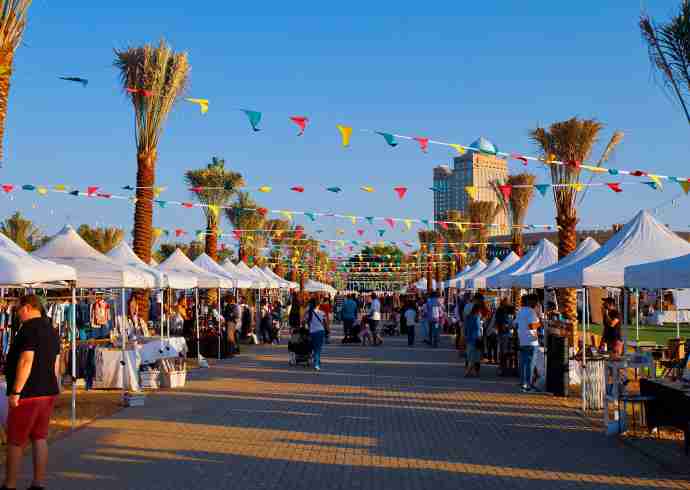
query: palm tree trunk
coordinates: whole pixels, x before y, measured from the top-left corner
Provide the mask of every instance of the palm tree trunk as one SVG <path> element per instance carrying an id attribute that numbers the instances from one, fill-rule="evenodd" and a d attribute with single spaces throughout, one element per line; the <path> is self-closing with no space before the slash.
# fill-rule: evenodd
<path id="1" fill-rule="evenodd" d="M 515 228 L 512 233 L 512 238 L 511 249 L 514 253 L 520 257 L 522 257 L 524 253 L 524 248 L 523 235 L 522 230 Z"/>
<path id="2" fill-rule="evenodd" d="M 0 165 L 2 164 L 4 155 L 4 141 L 5 123 L 7 112 L 10 87 L 11 69 L 13 61 L 13 52 L 6 50 L 0 50 L 0 67 L 7 67 L 1 75 L 0 73 Z"/>
<path id="3" fill-rule="evenodd" d="M 207 233 L 205 239 L 205 253 L 215 261 L 217 261 L 218 249 L 217 224 L 216 218 L 211 214 L 209 213 L 207 220 Z"/>
<path id="4" fill-rule="evenodd" d="M 478 250 L 477 255 L 479 260 L 486 262 L 487 258 L 487 247 L 486 243 L 488 238 L 488 232 L 484 225 L 480 225 L 480 227 L 477 234 L 480 245 L 478 245 Z"/>
<path id="5" fill-rule="evenodd" d="M 149 153 L 141 153 L 137 155 L 137 186 L 134 222 L 134 251 L 143 262 L 149 265 L 151 258 L 151 251 L 153 243 L 153 204 L 154 194 L 156 153 L 153 151 Z M 139 290 L 134 293 L 138 304 L 140 315 L 144 320 L 148 322 L 149 312 L 149 290 Z"/>
<path id="6" fill-rule="evenodd" d="M 563 217 L 557 217 L 557 223 L 559 227 L 559 242 L 558 246 L 559 256 L 559 260 L 571 253 L 577 248 L 577 238 L 576 227 L 578 220 L 576 216 L 565 216 Z M 577 290 L 572 288 L 567 288 L 557 290 L 561 313 L 569 320 L 577 324 Z"/>

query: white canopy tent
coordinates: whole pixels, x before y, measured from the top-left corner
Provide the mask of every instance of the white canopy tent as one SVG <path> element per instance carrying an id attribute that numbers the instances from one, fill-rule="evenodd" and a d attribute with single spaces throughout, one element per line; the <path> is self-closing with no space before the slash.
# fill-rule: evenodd
<path id="1" fill-rule="evenodd" d="M 427 284 L 427 279 L 424 277 L 419 280 L 415 283 L 413 285 L 417 290 L 424 291 L 428 291 Z M 435 279 L 432 279 L 432 286 L 431 290 L 435 290 L 437 288 L 437 284 Z"/>
<path id="2" fill-rule="evenodd" d="M 690 288 L 690 254 L 673 258 L 624 267 L 624 286 L 639 289 L 679 289 Z"/>
<path id="3" fill-rule="evenodd" d="M 321 282 L 309 279 L 305 282 L 304 289 L 306 292 L 315 293 L 320 293 L 335 294 L 336 290 L 331 286 Z"/>
<path id="4" fill-rule="evenodd" d="M 444 288 L 458 288 L 462 287 L 461 283 L 464 279 L 474 277 L 487 267 L 483 261 L 479 260 L 471 266 L 467 267 L 460 273 L 454 278 L 444 282 L 443 284 Z"/>
<path id="5" fill-rule="evenodd" d="M 592 237 L 586 237 L 573 252 L 551 266 L 532 272 L 518 274 L 513 277 L 513 283 L 514 287 L 529 289 L 537 289 L 544 288 L 544 277 L 546 273 L 552 272 L 576 262 L 588 256 L 600 248 L 600 246 Z"/>
<path id="6" fill-rule="evenodd" d="M 192 262 L 180 249 L 175 249 L 177 250 L 158 266 L 161 271 L 173 273 L 188 277 L 195 278 L 197 282 L 196 287 L 204 289 L 230 289 L 234 287 L 233 280 L 228 277 L 212 273 L 205 270 Z"/>
<path id="7" fill-rule="evenodd" d="M 624 287 L 624 268 L 627 267 L 690 254 L 690 244 L 671 231 L 664 225 L 660 223 L 647 211 L 641 211 L 598 250 L 582 259 L 567 266 L 545 274 L 544 282 L 547 287 L 568 287 L 579 288 L 588 286 L 609 287 Z"/>
<path id="8" fill-rule="evenodd" d="M 248 288 L 253 284 L 248 280 L 232 274 L 221 266 L 209 256 L 205 253 L 203 253 L 192 262 L 194 264 L 209 273 L 227 278 L 231 281 L 235 288 Z"/>
<path id="9" fill-rule="evenodd" d="M 242 261 L 235 265 L 236 270 L 241 273 L 252 278 L 255 282 L 255 287 L 262 289 L 269 287 L 269 282 L 264 277 L 259 275 L 254 271 L 248 267 L 246 263 Z"/>
<path id="10" fill-rule="evenodd" d="M 6 236 L 0 232 L 0 285 L 4 287 L 22 287 L 39 284 L 59 283 L 65 281 L 76 281 L 76 272 L 73 267 L 62 265 L 32 256 Z"/>
<path id="11" fill-rule="evenodd" d="M 138 270 L 144 274 L 151 276 L 154 282 L 156 288 L 164 288 L 168 287 L 168 280 L 166 274 L 151 266 L 147 265 L 137 256 L 126 242 L 123 240 L 105 255 L 110 258 L 110 259 L 122 265 L 128 266 Z"/>
<path id="12" fill-rule="evenodd" d="M 279 276 L 267 266 L 262 269 L 265 275 L 279 282 L 281 289 L 295 289 L 299 287 L 299 284 L 284 279 Z"/>
<path id="13" fill-rule="evenodd" d="M 494 257 L 485 267 L 478 272 L 468 274 L 461 278 L 457 280 L 458 288 L 475 289 L 470 285 L 470 281 L 479 276 L 487 271 L 495 269 L 500 266 L 501 262 L 500 258 Z"/>
<path id="14" fill-rule="evenodd" d="M 514 286 L 513 279 L 516 275 L 528 273 L 542 269 L 556 263 L 558 259 L 558 251 L 556 246 L 546 239 L 542 239 L 536 246 L 510 267 L 501 272 L 486 279 L 486 284 L 488 288 L 495 289 L 509 289 Z"/>
<path id="15" fill-rule="evenodd" d="M 254 275 L 241 272 L 228 258 L 222 264 L 221 262 L 221 267 L 229 273 L 232 277 L 237 278 L 241 283 L 239 284 L 248 284 L 250 285 L 245 287 L 240 285 L 239 288 L 246 289 L 257 289 L 262 287 L 262 282 L 257 279 Z"/>
<path id="16" fill-rule="evenodd" d="M 493 266 L 490 264 L 481 272 L 475 276 L 465 281 L 465 285 L 467 289 L 486 289 L 486 279 L 491 276 L 499 273 L 507 269 L 520 260 L 520 257 L 511 250 L 510 254 L 497 264 Z"/>
<path id="17" fill-rule="evenodd" d="M 53 237 L 44 245 L 33 253 L 34 257 L 46 259 L 64 265 L 72 267 L 77 271 L 76 287 L 83 288 L 141 288 L 146 289 L 155 287 L 155 281 L 152 275 L 144 273 L 133 267 L 117 263 L 94 249 L 79 236 L 71 226 L 65 226 L 60 232 Z"/>
<path id="18" fill-rule="evenodd" d="M 256 275 L 266 281 L 268 289 L 280 289 L 281 285 L 280 282 L 269 276 L 265 274 L 262 269 L 255 265 L 251 269 Z"/>

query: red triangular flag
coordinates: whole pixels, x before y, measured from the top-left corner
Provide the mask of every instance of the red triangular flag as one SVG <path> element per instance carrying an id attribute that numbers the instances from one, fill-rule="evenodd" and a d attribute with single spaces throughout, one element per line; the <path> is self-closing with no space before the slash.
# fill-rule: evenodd
<path id="1" fill-rule="evenodd" d="M 505 201 L 509 201 L 511 193 L 512 193 L 512 186 L 509 184 L 504 184 L 498 186 L 503 196 Z"/>
<path id="2" fill-rule="evenodd" d="M 291 190 L 295 192 L 303 193 L 305 189 L 301 186 L 293 186 L 295 187 L 291 187 Z"/>
<path id="3" fill-rule="evenodd" d="M 607 186 L 613 191 L 617 193 L 623 192 L 622 191 L 622 189 L 620 187 L 620 183 L 614 183 L 616 182 L 612 183 L 606 183 Z"/>
<path id="4" fill-rule="evenodd" d="M 644 171 L 636 170 L 632 172 L 631 171 L 630 175 L 638 177 L 645 176 L 648 174 Z"/>
<path id="5" fill-rule="evenodd" d="M 568 166 L 575 169 L 579 169 L 581 166 L 581 162 L 577 160 L 568 160 L 567 163 Z"/>
<path id="6" fill-rule="evenodd" d="M 189 208 L 193 208 L 193 203 L 187 202 L 182 202 L 181 205 L 182 207 Z"/>
<path id="7" fill-rule="evenodd" d="M 195 193 L 199 193 L 204 189 L 201 187 L 198 186 L 190 188 L 190 191 Z"/>
<path id="8" fill-rule="evenodd" d="M 176 229 L 175 232 L 176 237 L 180 237 L 186 233 L 183 229 Z"/>
<path id="9" fill-rule="evenodd" d="M 295 229 L 295 240 L 300 240 L 303 235 L 304 231 L 301 227 Z"/>
<path id="10" fill-rule="evenodd" d="M 299 136 L 303 135 L 307 124 L 309 120 L 307 117 L 301 116 L 293 116 L 289 118 L 293 122 L 300 128 L 300 132 L 298 133 L 298 137 Z"/>
<path id="11" fill-rule="evenodd" d="M 242 236 L 242 232 L 239 230 L 234 230 L 233 233 L 236 239 L 239 240 L 240 240 L 241 236 Z"/>
<path id="12" fill-rule="evenodd" d="M 446 222 L 437 222 L 443 229 L 447 230 L 448 228 L 448 223 Z"/>
<path id="13" fill-rule="evenodd" d="M 511 158 L 518 160 L 522 162 L 524 166 L 527 166 L 528 162 L 528 159 L 525 157 L 519 154 L 510 154 Z"/>
<path id="14" fill-rule="evenodd" d="M 98 186 L 91 186 L 87 187 L 87 195 L 91 197 L 92 196 L 97 192 L 98 188 Z"/>
<path id="15" fill-rule="evenodd" d="M 405 196 L 408 189 L 405 187 L 395 187 L 394 190 L 398 195 L 399 199 L 403 199 Z"/>
<path id="16" fill-rule="evenodd" d="M 429 138 L 423 137 L 414 137 L 414 140 L 418 142 L 420 145 L 420 149 L 425 153 L 429 152 L 428 151 Z"/>
<path id="17" fill-rule="evenodd" d="M 390 218 L 385 218 L 385 220 L 384 220 L 391 228 L 395 228 L 395 223 L 394 219 Z"/>
<path id="18" fill-rule="evenodd" d="M 366 230 L 360 229 L 359 230 L 358 228 L 357 233 L 359 236 L 363 236 L 363 235 L 365 231 Z"/>
<path id="19" fill-rule="evenodd" d="M 5 193 L 9 193 L 13 191 L 14 189 L 14 185 L 10 184 L 4 184 L 2 185 L 2 189 Z"/>
<path id="20" fill-rule="evenodd" d="M 267 215 L 268 211 L 268 209 L 266 208 L 261 207 L 256 209 L 256 211 L 263 217 L 265 217 Z"/>

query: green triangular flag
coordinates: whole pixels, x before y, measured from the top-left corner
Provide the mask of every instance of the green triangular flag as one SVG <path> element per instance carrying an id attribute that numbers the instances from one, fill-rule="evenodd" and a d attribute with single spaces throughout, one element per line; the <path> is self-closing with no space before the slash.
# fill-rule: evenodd
<path id="1" fill-rule="evenodd" d="M 22 188 L 23 190 L 32 191 L 36 189 L 37 188 L 33 185 L 27 184 L 28 185 L 23 185 Z"/>
<path id="2" fill-rule="evenodd" d="M 123 190 L 132 191 L 136 190 L 135 189 L 134 187 L 130 185 L 127 185 L 122 187 Z"/>
<path id="3" fill-rule="evenodd" d="M 428 227 L 430 226 L 430 224 L 429 220 L 425 219 L 423 219 L 420 221 Z"/>
<path id="4" fill-rule="evenodd" d="M 78 190 L 74 190 L 76 191 L 72 191 L 68 193 L 73 196 L 77 196 L 77 198 L 80 194 L 80 191 Z"/>
<path id="5" fill-rule="evenodd" d="M 154 201 L 162 208 L 165 208 L 167 205 L 167 201 L 157 200 Z"/>
<path id="6" fill-rule="evenodd" d="M 536 184 L 534 186 L 542 196 L 545 196 L 550 186 L 549 184 Z"/>
<path id="7" fill-rule="evenodd" d="M 398 145 L 397 141 L 396 141 L 394 136 L 392 134 L 381 132 L 375 132 L 380 135 L 381 135 L 389 146 L 394 147 Z"/>
<path id="8" fill-rule="evenodd" d="M 257 127 L 260 122 L 262 117 L 262 113 L 257 111 L 247 110 L 241 109 L 246 115 L 254 131 L 258 131 L 261 129 Z"/>
<path id="9" fill-rule="evenodd" d="M 303 214 L 311 219 L 311 221 L 315 221 L 315 214 L 311 212 L 306 212 Z"/>
<path id="10" fill-rule="evenodd" d="M 386 230 L 384 229 L 379 229 L 378 232 L 379 236 L 382 237 L 384 236 Z"/>
<path id="11" fill-rule="evenodd" d="M 371 225 L 373 225 L 373 223 L 374 217 L 368 216 L 370 217 L 365 217 L 366 221 Z"/>
<path id="12" fill-rule="evenodd" d="M 651 181 L 647 181 L 643 183 L 647 185 L 650 187 L 655 190 L 659 189 L 658 188 L 658 184 L 655 182 Z"/>

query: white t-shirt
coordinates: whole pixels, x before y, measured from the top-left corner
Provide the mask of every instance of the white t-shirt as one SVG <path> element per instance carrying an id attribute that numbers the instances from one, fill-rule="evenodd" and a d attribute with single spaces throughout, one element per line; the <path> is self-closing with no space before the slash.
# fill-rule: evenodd
<path id="1" fill-rule="evenodd" d="M 325 314 L 318 309 L 314 310 L 311 321 L 309 324 L 309 329 L 310 333 L 314 333 L 322 331 L 325 331 L 324 325 L 325 319 Z M 307 314 L 307 320 L 308 318 L 308 312 Z"/>
<path id="2" fill-rule="evenodd" d="M 370 308 L 370 312 L 369 312 L 371 321 L 372 320 L 377 321 L 381 320 L 381 306 L 380 302 L 377 298 L 372 301 Z"/>
<path id="3" fill-rule="evenodd" d="M 405 315 L 406 325 L 408 326 L 412 326 L 416 325 L 416 312 L 413 308 L 409 308 L 405 311 Z"/>
<path id="4" fill-rule="evenodd" d="M 538 346 L 539 344 L 536 330 L 529 330 L 528 328 L 530 324 L 539 323 L 539 318 L 533 308 L 526 307 L 522 307 L 519 311 L 517 316 L 518 334 L 520 346 Z"/>

